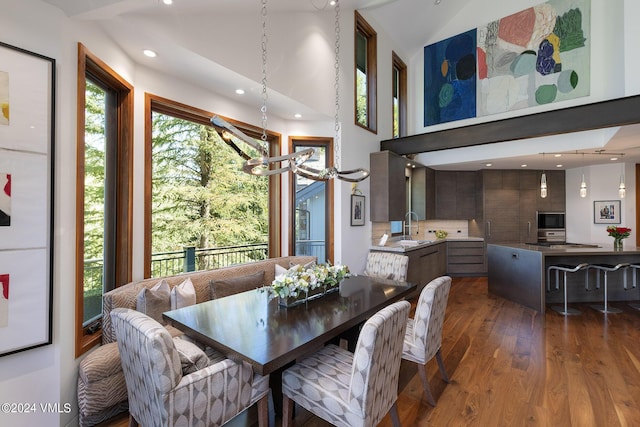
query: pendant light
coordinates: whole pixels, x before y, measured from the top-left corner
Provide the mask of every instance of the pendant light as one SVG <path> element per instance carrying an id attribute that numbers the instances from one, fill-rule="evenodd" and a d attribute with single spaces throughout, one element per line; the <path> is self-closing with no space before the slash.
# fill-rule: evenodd
<path id="1" fill-rule="evenodd" d="M 584 153 L 582 153 L 583 161 L 582 174 L 582 178 L 580 186 L 579 194 L 581 198 L 585 198 L 587 195 L 587 186 L 585 181 L 584 172 Z"/>
<path id="2" fill-rule="evenodd" d="M 626 194 L 626 188 L 624 180 L 624 163 L 622 159 L 624 154 L 622 154 L 621 157 L 621 167 L 620 182 L 618 190 L 618 193 L 620 198 L 624 198 Z"/>
<path id="3" fill-rule="evenodd" d="M 547 196 L 547 182 L 546 175 L 544 171 L 544 152 L 543 154 L 543 171 L 541 176 L 540 191 L 540 197 L 542 198 L 546 198 Z"/>

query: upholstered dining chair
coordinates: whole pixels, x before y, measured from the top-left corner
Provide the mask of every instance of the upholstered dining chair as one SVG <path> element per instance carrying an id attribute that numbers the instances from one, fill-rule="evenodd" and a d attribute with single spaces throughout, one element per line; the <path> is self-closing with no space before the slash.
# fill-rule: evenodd
<path id="1" fill-rule="evenodd" d="M 367 261 L 364 275 L 371 277 L 383 278 L 401 281 L 406 281 L 409 258 L 408 256 L 396 253 L 382 252 L 369 252 L 367 256 Z"/>
<path id="2" fill-rule="evenodd" d="M 283 405 L 283 427 L 291 425 L 294 402 L 333 425 L 348 427 L 368 427 L 377 425 L 390 410 L 394 427 L 400 426 L 396 403 L 403 341 L 410 305 L 408 301 L 400 301 L 385 307 L 367 320 L 362 329 L 354 353 L 331 344 L 313 354 L 308 356 L 283 372 L 282 379 Z"/>
<path id="3" fill-rule="evenodd" d="M 238 363 L 223 357 L 199 369 L 189 369 L 185 375 L 185 358 L 180 354 L 175 341 L 182 338 L 172 338 L 167 330 L 155 320 L 143 313 L 131 309 L 119 308 L 111 311 L 112 323 L 116 336 L 127 387 L 130 417 L 130 426 L 221 426 L 258 401 L 259 427 L 268 427 L 268 397 L 269 391 L 268 376 L 255 375 L 250 364 Z M 188 360 L 198 363 L 192 354 Z"/>
<path id="4" fill-rule="evenodd" d="M 426 370 L 426 363 L 435 356 L 442 376 L 446 383 L 450 382 L 444 366 L 441 354 L 441 347 L 443 323 L 452 279 L 448 276 L 441 276 L 428 283 L 421 292 L 416 308 L 414 318 L 408 320 L 405 337 L 402 358 L 418 364 L 418 370 L 428 402 L 433 406 L 437 405 L 430 390 Z"/>

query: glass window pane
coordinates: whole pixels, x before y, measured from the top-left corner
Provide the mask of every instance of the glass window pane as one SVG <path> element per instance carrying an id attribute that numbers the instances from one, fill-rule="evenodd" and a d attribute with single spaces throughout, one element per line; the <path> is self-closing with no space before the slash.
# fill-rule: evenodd
<path id="1" fill-rule="evenodd" d="M 105 192 L 106 162 L 106 92 L 88 79 L 86 83 L 85 128 L 85 151 L 84 202 L 84 303 L 83 326 L 102 315 L 102 301 L 104 274 L 105 218 L 104 214 L 106 201 Z"/>
<path id="2" fill-rule="evenodd" d="M 323 181 L 313 181 L 296 174 L 294 176 L 295 194 L 295 255 L 307 255 L 316 256 L 319 262 L 325 262 L 327 258 L 326 238 L 327 232 L 327 202 L 326 197 L 327 183 Z M 326 146 L 313 146 L 316 154 L 304 164 L 316 169 L 324 169 L 327 165 Z M 296 145 L 295 150 L 300 151 L 308 148 L 310 146 Z"/>

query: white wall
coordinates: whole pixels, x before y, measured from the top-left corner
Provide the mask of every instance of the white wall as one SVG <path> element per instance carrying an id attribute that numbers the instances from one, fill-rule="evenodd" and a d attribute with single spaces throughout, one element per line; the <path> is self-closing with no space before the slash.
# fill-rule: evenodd
<path id="1" fill-rule="evenodd" d="M 621 224 L 611 224 L 613 225 L 630 227 L 633 231 L 624 244 L 635 246 L 636 233 L 635 226 L 635 194 L 634 165 L 625 163 L 611 163 L 613 164 L 599 165 L 566 170 L 566 185 L 567 241 L 579 243 L 592 243 L 599 244 L 605 247 L 612 247 L 613 241 L 606 231 L 607 224 L 594 224 L 594 201 L 615 200 L 621 200 Z M 583 170 L 587 187 L 587 198 L 579 198 L 579 191 Z M 625 174 L 626 196 L 621 199 L 618 194 L 621 173 Z"/>

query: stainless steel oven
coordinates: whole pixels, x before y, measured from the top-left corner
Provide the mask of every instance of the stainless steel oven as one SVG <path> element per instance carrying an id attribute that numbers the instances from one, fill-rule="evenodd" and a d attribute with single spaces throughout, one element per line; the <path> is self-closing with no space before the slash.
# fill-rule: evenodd
<path id="1" fill-rule="evenodd" d="M 537 211 L 538 240 L 540 242 L 566 242 L 566 217 L 565 212 L 551 212 Z"/>

